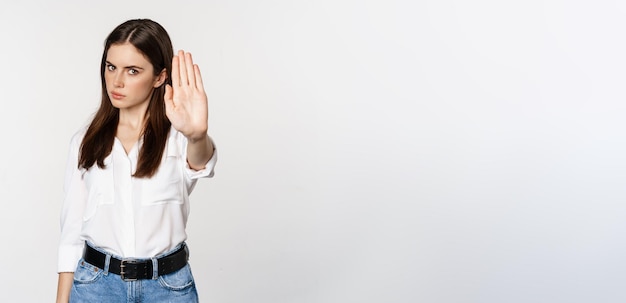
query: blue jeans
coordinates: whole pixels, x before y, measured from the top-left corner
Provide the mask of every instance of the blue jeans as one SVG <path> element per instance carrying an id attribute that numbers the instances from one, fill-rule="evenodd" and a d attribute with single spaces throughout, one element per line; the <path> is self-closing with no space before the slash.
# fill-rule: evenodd
<path id="1" fill-rule="evenodd" d="M 192 273 L 189 264 L 177 271 L 169 274 L 160 276 L 155 279 L 148 279 L 133 281 L 123 281 L 119 275 L 108 272 L 108 268 L 101 269 L 90 264 L 81 259 L 74 274 L 74 280 L 70 295 L 69 303 L 94 303 L 98 302 L 115 303 L 143 302 L 150 303 L 166 302 L 171 303 L 191 303 L 198 302 L 198 297 Z"/>

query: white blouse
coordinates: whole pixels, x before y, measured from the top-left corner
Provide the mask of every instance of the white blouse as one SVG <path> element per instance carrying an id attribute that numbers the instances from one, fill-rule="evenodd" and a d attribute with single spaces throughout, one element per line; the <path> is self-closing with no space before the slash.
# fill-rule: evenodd
<path id="1" fill-rule="evenodd" d="M 150 178 L 135 178 L 131 176 L 136 169 L 141 140 L 126 154 L 121 142 L 116 138 L 111 153 L 104 161 L 106 167 L 102 169 L 95 165 L 88 170 L 78 168 L 78 160 L 80 145 L 87 128 L 74 135 L 71 141 L 64 186 L 65 196 L 61 214 L 61 233 L 58 260 L 58 272 L 73 272 L 82 254 L 85 240 L 115 255 L 126 258 L 149 258 L 170 250 L 187 238 L 185 230 L 189 211 L 189 197 L 199 177 L 213 177 L 217 156 L 216 151 L 203 170 L 197 171 L 190 169 L 187 163 L 187 139 L 179 132 L 172 128 L 169 134 L 162 161 L 156 174 Z"/>

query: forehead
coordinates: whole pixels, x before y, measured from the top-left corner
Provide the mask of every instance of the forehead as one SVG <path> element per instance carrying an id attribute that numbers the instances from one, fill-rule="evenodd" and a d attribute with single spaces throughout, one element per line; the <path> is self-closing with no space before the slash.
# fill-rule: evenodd
<path id="1" fill-rule="evenodd" d="M 136 47 L 129 43 L 125 43 L 123 44 L 114 44 L 109 47 L 107 54 L 106 61 L 107 61 L 114 65 L 122 67 L 127 66 L 134 66 L 146 68 L 151 67 L 151 64 L 142 52 L 139 51 Z"/>

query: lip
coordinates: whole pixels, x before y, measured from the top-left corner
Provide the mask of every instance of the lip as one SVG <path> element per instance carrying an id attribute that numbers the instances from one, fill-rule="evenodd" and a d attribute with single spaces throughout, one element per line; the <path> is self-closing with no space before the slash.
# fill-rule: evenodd
<path id="1" fill-rule="evenodd" d="M 115 91 L 111 92 L 111 98 L 118 100 L 122 99 L 127 96 L 121 94 L 117 92 L 113 92 Z"/>
<path id="2" fill-rule="evenodd" d="M 111 93 L 110 91 L 111 97 L 111 98 L 119 100 L 124 98 L 125 96 L 125 95 L 118 93 L 114 91 L 112 91 Z"/>

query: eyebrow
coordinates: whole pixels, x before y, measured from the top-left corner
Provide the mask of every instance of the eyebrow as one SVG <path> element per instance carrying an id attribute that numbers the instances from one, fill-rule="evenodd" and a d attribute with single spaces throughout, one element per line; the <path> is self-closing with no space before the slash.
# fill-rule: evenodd
<path id="1" fill-rule="evenodd" d="M 137 69 L 144 70 L 144 68 L 137 66 L 132 65 L 130 66 L 123 67 L 126 69 Z M 112 62 L 106 61 L 106 64 L 114 66 L 115 66 L 117 65 L 110 63 Z"/>

